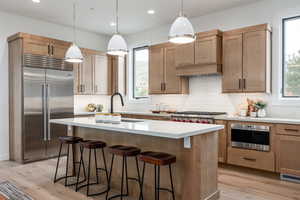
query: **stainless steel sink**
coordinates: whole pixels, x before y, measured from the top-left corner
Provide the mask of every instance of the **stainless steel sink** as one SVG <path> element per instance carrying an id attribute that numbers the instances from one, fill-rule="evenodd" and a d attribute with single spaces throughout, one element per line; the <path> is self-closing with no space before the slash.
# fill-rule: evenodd
<path id="1" fill-rule="evenodd" d="M 121 122 L 125 122 L 132 123 L 145 122 L 143 120 L 131 119 L 121 119 Z"/>

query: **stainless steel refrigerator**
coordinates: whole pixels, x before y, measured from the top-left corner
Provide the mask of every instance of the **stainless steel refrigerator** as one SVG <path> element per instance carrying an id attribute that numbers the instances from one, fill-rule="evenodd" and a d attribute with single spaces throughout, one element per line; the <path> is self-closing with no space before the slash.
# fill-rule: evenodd
<path id="1" fill-rule="evenodd" d="M 50 119 L 64 118 L 73 117 L 73 109 L 74 105 L 73 96 L 73 72 L 60 70 L 29 67 L 23 67 L 23 100 L 24 104 L 23 111 L 23 125 L 24 157 L 24 162 L 28 162 L 45 159 L 57 156 L 59 144 L 58 137 L 67 135 L 67 127 L 62 125 L 49 124 Z"/>

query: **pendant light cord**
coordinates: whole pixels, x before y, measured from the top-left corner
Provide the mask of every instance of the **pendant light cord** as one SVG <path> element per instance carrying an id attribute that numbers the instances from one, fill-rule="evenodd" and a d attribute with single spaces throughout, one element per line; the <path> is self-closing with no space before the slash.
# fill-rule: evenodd
<path id="1" fill-rule="evenodd" d="M 185 15 L 183 13 L 183 8 L 184 10 L 183 6 L 184 8 L 183 0 L 181 0 L 180 14 L 180 16 L 181 16 Z"/>
<path id="2" fill-rule="evenodd" d="M 73 6 L 73 29 L 74 43 L 76 43 L 76 4 L 74 1 Z"/>
<path id="3" fill-rule="evenodd" d="M 116 0 L 116 32 L 118 35 L 119 31 L 119 12 L 118 14 L 119 10 L 119 2 L 120 1 Z"/>

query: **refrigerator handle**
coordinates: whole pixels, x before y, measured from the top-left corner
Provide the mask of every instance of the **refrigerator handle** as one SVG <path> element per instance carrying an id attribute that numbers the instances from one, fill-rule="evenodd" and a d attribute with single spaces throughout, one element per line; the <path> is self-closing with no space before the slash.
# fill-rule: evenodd
<path id="1" fill-rule="evenodd" d="M 44 122 L 43 127 L 44 131 L 43 132 L 43 137 L 44 141 L 47 141 L 47 119 L 46 104 L 46 95 L 45 84 L 42 84 L 42 94 L 43 98 L 42 96 L 43 112 L 43 118 Z"/>
<path id="2" fill-rule="evenodd" d="M 51 115 L 50 116 L 51 112 L 50 114 L 51 111 L 50 106 L 50 102 L 49 104 L 50 98 L 49 100 L 50 96 L 50 89 L 49 84 L 46 85 L 47 89 L 47 117 L 48 133 L 48 139 L 50 142 L 51 138 L 51 132 L 50 123 L 49 123 Z"/>

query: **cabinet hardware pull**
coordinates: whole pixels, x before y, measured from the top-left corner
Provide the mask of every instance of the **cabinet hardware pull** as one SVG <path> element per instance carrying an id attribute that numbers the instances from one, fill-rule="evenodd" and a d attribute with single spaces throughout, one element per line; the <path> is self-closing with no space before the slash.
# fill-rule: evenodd
<path id="1" fill-rule="evenodd" d="M 96 94 L 98 91 L 98 87 L 99 86 L 95 85 L 95 90 Z"/>
<path id="2" fill-rule="evenodd" d="M 53 45 L 51 46 L 52 52 L 52 57 L 54 54 L 54 46 Z"/>
<path id="3" fill-rule="evenodd" d="M 50 44 L 48 44 L 48 54 L 50 57 L 50 50 L 51 52 L 50 48 Z"/>
<path id="4" fill-rule="evenodd" d="M 243 157 L 243 159 L 249 161 L 256 162 L 256 159 L 252 158 Z"/>
<path id="5" fill-rule="evenodd" d="M 294 129 L 285 128 L 284 130 L 287 131 L 298 132 L 300 130 Z"/>
<path id="6" fill-rule="evenodd" d="M 166 88 L 166 83 L 163 83 L 163 89 L 165 92 Z"/>
<path id="7" fill-rule="evenodd" d="M 243 89 L 246 89 L 246 79 L 243 79 Z"/>
<path id="8" fill-rule="evenodd" d="M 241 89 L 241 79 L 239 79 L 239 89 Z"/>
<path id="9" fill-rule="evenodd" d="M 161 91 L 163 91 L 163 83 L 161 83 Z"/>
<path id="10" fill-rule="evenodd" d="M 83 92 L 85 92 L 85 85 L 83 85 Z"/>

